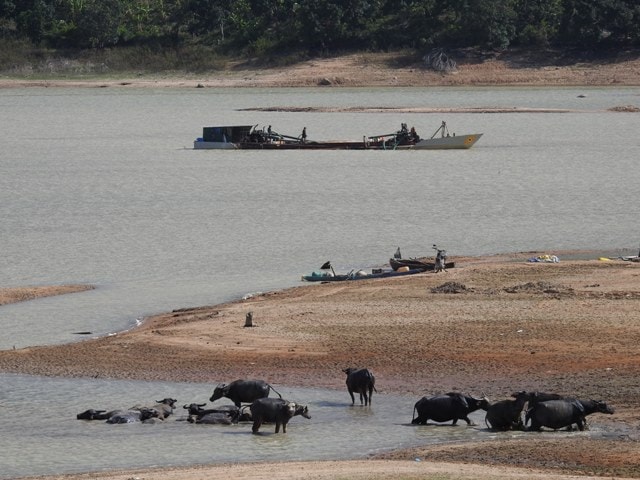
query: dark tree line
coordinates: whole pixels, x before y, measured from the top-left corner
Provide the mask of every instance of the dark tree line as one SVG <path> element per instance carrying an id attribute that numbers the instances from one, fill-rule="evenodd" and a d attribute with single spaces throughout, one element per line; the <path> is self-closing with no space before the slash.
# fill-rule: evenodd
<path id="1" fill-rule="evenodd" d="M 158 45 L 177 46 L 196 43 L 219 48 L 220 52 L 251 55 L 290 50 L 309 52 L 313 54 L 349 50 L 382 50 L 406 47 L 427 50 L 437 47 L 459 48 L 466 47 L 501 49 L 511 46 L 556 46 L 590 48 L 639 46 L 640 42 L 640 2 L 636 0 L 233 0 L 0 0 L 0 38 L 26 40 L 38 45 L 59 48 L 101 48 L 122 45 Z"/>

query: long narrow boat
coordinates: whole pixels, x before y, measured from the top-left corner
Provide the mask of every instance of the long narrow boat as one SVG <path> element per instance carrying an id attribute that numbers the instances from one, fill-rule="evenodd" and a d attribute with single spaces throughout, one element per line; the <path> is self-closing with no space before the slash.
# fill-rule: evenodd
<path id="1" fill-rule="evenodd" d="M 284 135 L 273 131 L 271 127 L 258 129 L 256 125 L 240 125 L 209 127 L 203 127 L 203 136 L 194 140 L 194 149 L 222 149 L 311 150 L 325 149 L 330 150 L 395 150 L 418 149 L 470 149 L 478 140 L 483 133 L 476 134 L 456 135 L 450 133 L 444 120 L 441 125 L 429 139 L 422 139 L 416 132 L 414 128 L 408 129 L 406 124 L 401 124 L 401 129 L 393 133 L 373 136 L 365 136 L 359 141 L 346 141 L 341 140 L 317 141 L 307 139 L 305 128 L 299 137 Z"/>
<path id="2" fill-rule="evenodd" d="M 398 268 L 407 267 L 411 269 L 415 269 L 420 268 L 429 271 L 434 270 L 435 266 L 435 262 L 425 261 L 418 259 L 404 259 L 390 258 L 389 263 L 391 267 L 394 271 L 400 269 Z M 445 269 L 455 268 L 455 262 L 451 261 L 445 263 Z"/>
<path id="3" fill-rule="evenodd" d="M 376 273 L 367 273 L 361 270 L 359 271 L 353 271 L 347 274 L 324 274 L 324 272 L 301 276 L 303 281 L 316 282 L 326 282 L 347 281 L 356 280 L 375 279 L 411 275 L 425 272 L 426 269 L 418 268 L 404 271 L 384 271 Z"/>

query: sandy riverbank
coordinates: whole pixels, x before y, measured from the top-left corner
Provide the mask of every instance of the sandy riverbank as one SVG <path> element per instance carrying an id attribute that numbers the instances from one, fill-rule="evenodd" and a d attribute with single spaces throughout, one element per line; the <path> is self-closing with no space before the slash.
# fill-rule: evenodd
<path id="1" fill-rule="evenodd" d="M 612 433 L 606 437 L 571 436 L 551 441 L 528 436 L 517 440 L 501 437 L 481 444 L 439 445 L 388 454 L 381 462 L 365 462 L 369 478 L 425 478 L 426 470 L 445 475 L 437 478 L 518 478 L 535 478 L 529 469 L 544 469 L 543 479 L 572 473 L 640 478 L 640 349 L 640 263 L 621 261 L 569 260 L 558 263 L 527 263 L 533 252 L 482 258 L 455 258 L 457 267 L 442 274 L 427 273 L 409 277 L 304 286 L 265 294 L 227 304 L 178 310 L 148 319 L 140 328 L 118 335 L 64 346 L 38 347 L 0 353 L 0 371 L 47 375 L 80 376 L 207 382 L 247 377 L 263 378 L 274 384 L 344 389 L 343 367 L 368 366 L 376 373 L 379 395 L 389 392 L 420 396 L 452 390 L 486 394 L 493 400 L 503 399 L 516 390 L 542 390 L 605 400 L 617 408 L 614 416 L 595 415 L 589 419 Z M 262 465 L 255 469 L 234 465 L 156 471 L 111 473 L 90 478 L 172 478 L 188 480 L 219 477 L 262 478 L 276 470 L 278 478 L 357 478 L 358 462 L 309 462 L 296 467 L 289 464 Z M 244 328 L 245 316 L 252 311 L 255 327 Z M 465 464 L 484 466 L 478 470 Z"/>
<path id="2" fill-rule="evenodd" d="M 0 77 L 0 88 L 21 87 L 94 87 L 134 88 L 138 87 L 161 88 L 167 87 L 178 88 L 263 87 L 364 87 L 494 86 L 640 86 L 640 53 L 635 51 L 617 52 L 607 57 L 568 56 L 559 52 L 530 52 L 509 51 L 484 57 L 458 58 L 456 71 L 446 74 L 427 69 L 422 62 L 408 61 L 402 53 L 361 53 L 328 58 L 318 58 L 283 67 L 258 67 L 246 63 L 230 62 L 224 70 L 199 74 L 167 73 L 158 74 L 138 73 L 108 76 L 28 78 Z"/>

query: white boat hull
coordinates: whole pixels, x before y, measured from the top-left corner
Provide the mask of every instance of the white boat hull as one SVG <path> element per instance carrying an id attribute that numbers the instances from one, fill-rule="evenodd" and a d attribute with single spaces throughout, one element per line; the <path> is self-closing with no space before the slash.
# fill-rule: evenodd
<path id="1" fill-rule="evenodd" d="M 428 139 L 423 139 L 419 141 L 414 145 L 408 148 L 419 149 L 435 149 L 439 150 L 444 149 L 469 149 L 475 144 L 482 135 L 483 134 L 469 134 L 467 135 L 452 136 Z"/>

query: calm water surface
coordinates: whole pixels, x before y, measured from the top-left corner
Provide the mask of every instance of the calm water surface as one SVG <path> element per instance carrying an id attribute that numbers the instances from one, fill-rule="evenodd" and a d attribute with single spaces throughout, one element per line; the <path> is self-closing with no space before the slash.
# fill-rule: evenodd
<path id="1" fill-rule="evenodd" d="M 79 341 L 78 331 L 102 335 L 129 328 L 148 315 L 176 308 L 219 303 L 251 293 L 298 285 L 300 276 L 330 259 L 338 271 L 382 266 L 399 245 L 406 256 L 430 254 L 433 242 L 446 247 L 451 256 L 534 250 L 595 249 L 617 253 L 637 253 L 639 237 L 636 207 L 640 200 L 638 158 L 640 114 L 609 112 L 609 107 L 640 104 L 640 89 L 281 89 L 9 89 L 0 91 L 0 246 L 0 287 L 87 282 L 98 287 L 92 291 L 0 307 L 0 349 Z M 11 476 L 120 467 L 178 462 L 185 456 L 165 460 L 144 452 L 120 453 L 119 446 L 142 435 L 150 442 L 166 439 L 162 429 L 177 429 L 186 441 L 201 430 L 180 425 L 107 427 L 74 421 L 76 410 L 113 402 L 114 408 L 165 395 L 144 383 L 101 382 L 98 396 L 94 382 L 3 375 L 0 411 L 5 447 L 16 454 L 2 474 Z M 429 137 L 444 119 L 456 133 L 485 133 L 470 151 L 398 152 L 318 152 L 192 151 L 192 141 L 206 124 L 270 124 L 278 132 L 297 135 L 305 125 L 310 139 L 352 139 L 395 131 L 403 121 Z M 302 438 L 319 428 L 316 416 L 310 423 L 296 418 L 287 440 L 250 436 L 241 426 L 206 438 L 213 453 L 206 461 L 238 460 L 235 441 L 259 443 L 255 453 L 297 451 L 292 458 L 309 458 L 317 450 L 325 458 L 357 456 L 414 440 L 420 429 L 397 427 L 400 437 L 362 449 L 355 440 L 364 434 L 350 428 L 343 432 L 346 446 L 333 450 L 334 437 L 305 450 Z M 516 107 L 570 109 L 571 113 L 441 114 L 252 112 L 239 109 L 266 106 L 382 107 Z M 16 400 L 28 398 L 32 408 L 50 403 L 53 390 L 60 403 L 59 417 L 45 430 L 40 418 L 17 416 Z M 330 418 L 336 410 L 352 412 L 327 392 L 302 391 L 299 399 Z M 387 417 L 374 407 L 366 422 L 352 420 L 357 427 L 405 421 L 416 399 L 392 399 L 405 405 L 400 419 Z M 163 385 L 170 391 L 188 392 L 206 402 L 203 386 Z M 70 459 L 51 446 L 52 441 L 77 445 Z M 96 459 L 94 441 L 98 441 L 104 465 Z"/>

